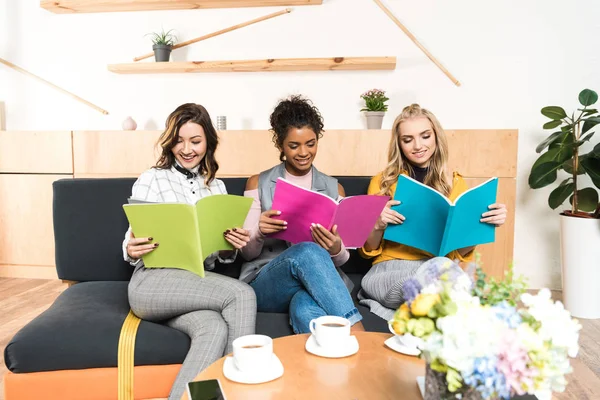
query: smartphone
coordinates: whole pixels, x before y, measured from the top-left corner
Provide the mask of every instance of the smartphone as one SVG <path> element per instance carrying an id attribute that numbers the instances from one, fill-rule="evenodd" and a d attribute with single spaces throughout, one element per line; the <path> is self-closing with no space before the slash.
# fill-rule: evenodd
<path id="1" fill-rule="evenodd" d="M 218 379 L 211 379 L 209 380 L 195 381 L 187 383 L 187 392 L 189 400 L 226 400 L 225 396 L 220 383 Z"/>

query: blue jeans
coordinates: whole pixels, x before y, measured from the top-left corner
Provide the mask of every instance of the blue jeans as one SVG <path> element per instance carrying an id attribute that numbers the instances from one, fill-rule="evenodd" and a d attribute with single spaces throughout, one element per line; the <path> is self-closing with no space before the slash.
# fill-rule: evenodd
<path id="1" fill-rule="evenodd" d="M 348 319 L 352 325 L 362 319 L 342 279 L 338 273 L 328 252 L 315 243 L 306 242 L 297 244 L 289 248 L 263 267 L 255 278 L 250 284 L 256 292 L 258 312 L 289 312 L 291 325 L 295 333 L 310 333 L 309 323 L 312 319 L 327 315 L 341 316 Z"/>

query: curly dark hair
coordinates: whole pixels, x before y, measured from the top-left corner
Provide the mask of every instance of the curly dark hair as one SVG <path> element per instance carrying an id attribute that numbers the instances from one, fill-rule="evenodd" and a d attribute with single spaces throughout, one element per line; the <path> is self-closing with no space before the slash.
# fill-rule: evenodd
<path id="1" fill-rule="evenodd" d="M 311 128 L 317 136 L 317 140 L 321 138 L 323 134 L 323 126 L 324 128 L 323 118 L 316 106 L 312 105 L 312 101 L 304 98 L 300 95 L 293 95 L 287 99 L 280 101 L 270 116 L 271 131 L 273 135 L 272 140 L 279 149 L 283 148 L 283 143 L 288 134 L 290 128 L 296 128 L 300 129 L 306 127 Z M 284 153 L 280 150 L 280 161 L 284 161 Z"/>

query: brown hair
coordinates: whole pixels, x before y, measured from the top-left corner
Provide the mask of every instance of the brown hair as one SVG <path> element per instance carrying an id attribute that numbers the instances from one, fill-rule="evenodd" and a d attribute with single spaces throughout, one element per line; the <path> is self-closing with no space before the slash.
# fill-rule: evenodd
<path id="1" fill-rule="evenodd" d="M 382 173 L 380 185 L 381 189 L 379 194 L 384 195 L 391 195 L 391 187 L 397 180 L 399 174 L 403 171 L 411 175 L 413 171 L 412 165 L 407 160 L 402 153 L 400 145 L 400 127 L 401 123 L 409 119 L 419 117 L 426 117 L 430 122 L 435 135 L 436 147 L 431 159 L 424 183 L 448 197 L 451 187 L 447 179 L 446 172 L 448 156 L 448 147 L 446 134 L 441 125 L 433 113 L 427 110 L 422 108 L 417 104 L 412 104 L 403 109 L 401 113 L 394 121 L 388 153 L 388 164 Z"/>
<path id="2" fill-rule="evenodd" d="M 215 158 L 215 154 L 218 144 L 218 135 L 212 123 L 208 112 L 202 105 L 191 103 L 187 103 L 180 106 L 167 117 L 166 124 L 166 128 L 159 138 L 157 143 L 162 149 L 161 155 L 154 168 L 165 169 L 170 169 L 175 163 L 175 157 L 172 151 L 179 139 L 179 131 L 184 124 L 191 122 L 198 124 L 203 128 L 205 135 L 207 144 L 206 153 L 199 165 L 199 173 L 205 177 L 205 184 L 208 186 L 214 179 L 218 168 L 218 164 Z"/>

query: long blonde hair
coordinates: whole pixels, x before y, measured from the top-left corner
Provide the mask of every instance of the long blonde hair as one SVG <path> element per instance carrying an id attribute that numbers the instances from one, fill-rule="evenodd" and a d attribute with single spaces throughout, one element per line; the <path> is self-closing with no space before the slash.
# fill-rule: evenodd
<path id="1" fill-rule="evenodd" d="M 427 110 L 422 108 L 417 104 L 412 104 L 403 109 L 400 115 L 395 119 L 392 130 L 388 153 L 388 164 L 382 173 L 380 185 L 381 189 L 379 194 L 391 196 L 391 187 L 397 180 L 400 173 L 405 172 L 412 176 L 413 171 L 413 167 L 403 155 L 400 145 L 400 127 L 401 123 L 409 119 L 420 117 L 426 117 L 430 122 L 435 135 L 436 144 L 436 148 L 431 158 L 428 170 L 423 183 L 448 196 L 451 190 L 451 186 L 448 181 L 446 174 L 448 155 L 448 147 L 446 135 L 441 125 L 433 113 Z"/>

